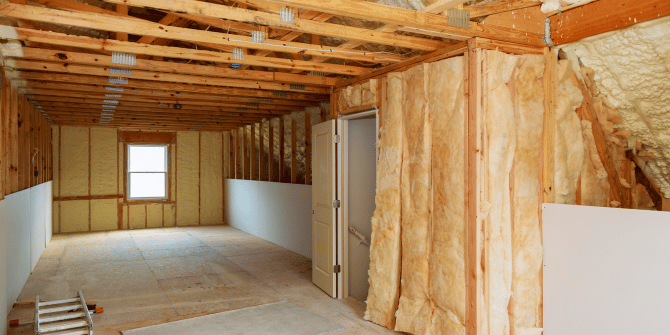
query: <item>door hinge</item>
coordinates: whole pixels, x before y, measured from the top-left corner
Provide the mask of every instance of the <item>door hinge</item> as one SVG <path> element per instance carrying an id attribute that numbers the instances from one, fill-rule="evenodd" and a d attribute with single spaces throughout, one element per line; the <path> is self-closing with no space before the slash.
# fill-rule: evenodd
<path id="1" fill-rule="evenodd" d="M 341 266 L 339 265 L 334 265 L 334 273 L 340 273 L 341 270 Z"/>
<path id="2" fill-rule="evenodd" d="M 340 200 L 333 200 L 333 208 L 340 208 Z"/>
<path id="3" fill-rule="evenodd" d="M 336 143 L 340 143 L 340 135 L 334 135 L 333 138 L 333 142 Z"/>

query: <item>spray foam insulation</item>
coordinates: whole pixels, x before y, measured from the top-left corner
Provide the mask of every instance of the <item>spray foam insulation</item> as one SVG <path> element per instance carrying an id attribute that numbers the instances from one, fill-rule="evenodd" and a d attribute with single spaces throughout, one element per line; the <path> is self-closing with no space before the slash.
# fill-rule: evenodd
<path id="1" fill-rule="evenodd" d="M 181 226 L 198 225 L 199 219 L 199 190 L 200 186 L 199 179 L 199 132 L 177 132 L 177 169 L 176 173 L 177 187 L 177 225 Z M 133 212 L 131 212 L 131 217 L 133 216 Z"/>
<path id="2" fill-rule="evenodd" d="M 128 205 L 129 215 L 129 228 L 134 229 L 147 228 L 146 211 L 145 205 Z"/>
<path id="3" fill-rule="evenodd" d="M 89 231 L 89 201 L 85 200 L 76 200 L 74 201 L 62 201 L 60 204 L 61 211 L 60 215 L 61 219 L 61 232 L 80 232 Z"/>
<path id="4" fill-rule="evenodd" d="M 117 188 L 117 164 L 116 160 L 117 150 L 117 129 L 113 129 L 98 127 L 91 128 L 91 195 L 107 195 L 116 194 Z"/>
<path id="5" fill-rule="evenodd" d="M 108 231 L 117 229 L 118 221 L 118 199 L 104 199 L 100 200 L 91 200 L 91 231 Z"/>
<path id="6" fill-rule="evenodd" d="M 604 105 L 620 112 L 623 124 L 616 127 L 630 130 L 632 136 L 623 144 L 629 148 L 636 148 L 639 158 L 642 151 L 648 153 L 645 170 L 661 188 L 666 198 L 670 196 L 670 173 L 668 168 L 670 161 L 670 87 L 670 50 L 665 38 L 670 30 L 670 18 L 666 17 L 632 26 L 626 29 L 596 36 L 562 47 L 567 53 L 579 58 L 584 65 L 594 70 L 594 77 Z M 642 150 L 638 150 L 635 145 L 637 141 L 643 142 Z"/>
<path id="7" fill-rule="evenodd" d="M 222 197 L 223 193 L 222 188 L 222 134 L 211 132 L 202 132 L 201 135 L 200 186 L 201 209 L 200 218 L 201 225 L 216 224 L 222 224 L 222 216 L 223 212 L 222 203 Z"/>
<path id="8" fill-rule="evenodd" d="M 147 228 L 156 228 L 163 227 L 163 217 L 164 213 L 163 208 L 163 204 L 146 204 L 146 210 Z"/>
<path id="9" fill-rule="evenodd" d="M 377 171 L 375 201 L 376 206 L 371 223 L 372 228 L 370 252 L 369 282 L 370 286 L 366 303 L 367 307 L 364 318 L 391 329 L 395 327 L 395 314 L 398 304 L 400 280 L 400 254 L 395 251 L 400 250 L 401 194 L 400 181 L 402 162 L 402 137 L 403 119 L 402 115 L 403 87 L 402 73 L 390 73 L 387 77 L 388 90 L 386 110 L 382 114 L 382 126 L 380 130 L 379 151 L 379 158 L 377 164 Z"/>
<path id="10" fill-rule="evenodd" d="M 61 129 L 61 150 L 60 154 L 61 176 L 61 196 L 77 196 L 88 195 L 89 191 L 88 185 L 89 179 L 89 128 L 81 127 L 62 126 Z"/>

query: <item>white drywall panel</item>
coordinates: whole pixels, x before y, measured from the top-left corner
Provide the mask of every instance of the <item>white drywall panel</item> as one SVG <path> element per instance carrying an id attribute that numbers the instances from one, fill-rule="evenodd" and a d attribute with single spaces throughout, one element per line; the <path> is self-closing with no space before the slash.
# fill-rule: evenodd
<path id="1" fill-rule="evenodd" d="M 8 313 L 6 301 L 7 301 L 7 292 L 6 288 L 7 278 L 7 255 L 6 248 L 0 247 L 0 286 L 3 286 L 0 289 L 0 334 L 6 334 L 7 330 L 7 317 Z M 0 231 L 6 233 L 0 233 L 0 246 L 6 246 L 8 236 L 7 232 L 8 232 L 7 207 L 7 200 L 0 201 Z"/>
<path id="2" fill-rule="evenodd" d="M 51 222 L 51 214 L 49 210 L 51 206 L 50 196 L 52 191 L 50 182 L 46 182 L 35 186 L 30 189 L 31 225 L 31 231 L 30 235 L 31 241 L 30 248 L 31 246 L 31 271 L 34 269 L 50 238 Z"/>
<path id="3" fill-rule="evenodd" d="M 543 204 L 544 278 L 544 324 L 545 334 L 670 334 L 670 291 L 668 287 L 670 277 L 670 213 L 662 212 L 553 204 Z"/>
<path id="4" fill-rule="evenodd" d="M 5 303 L 8 311 L 19 296 L 20 292 L 28 278 L 31 271 L 31 204 L 30 189 L 26 189 L 6 196 L 4 201 L 5 203 L 5 212 L 2 219 L 7 223 L 6 238 L 7 238 L 4 251 L 7 258 L 7 274 L 6 289 L 7 295 Z"/>
<path id="5" fill-rule="evenodd" d="M 348 121 L 348 199 L 347 203 L 348 209 L 348 225 L 353 227 L 369 240 L 372 232 L 371 221 L 375 208 L 376 168 L 376 119 L 365 119 Z M 348 254 L 348 270 L 349 295 L 360 301 L 366 300 L 369 287 L 368 278 L 368 273 L 370 261 L 370 246 L 363 244 L 353 233 L 349 233 Z"/>
<path id="6" fill-rule="evenodd" d="M 226 179 L 224 185 L 225 212 L 226 224 L 295 252 L 311 259 L 311 219 L 312 215 L 311 204 L 311 186 L 295 184 Z"/>

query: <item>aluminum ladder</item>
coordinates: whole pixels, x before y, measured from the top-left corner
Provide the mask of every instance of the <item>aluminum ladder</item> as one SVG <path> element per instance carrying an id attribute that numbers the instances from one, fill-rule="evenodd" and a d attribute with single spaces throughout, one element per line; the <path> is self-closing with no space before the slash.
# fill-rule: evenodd
<path id="1" fill-rule="evenodd" d="M 40 302 L 37 295 L 35 299 L 35 318 L 34 329 L 36 335 L 93 335 L 93 324 L 85 301 L 82 292 L 78 290 L 78 297 L 59 301 Z"/>

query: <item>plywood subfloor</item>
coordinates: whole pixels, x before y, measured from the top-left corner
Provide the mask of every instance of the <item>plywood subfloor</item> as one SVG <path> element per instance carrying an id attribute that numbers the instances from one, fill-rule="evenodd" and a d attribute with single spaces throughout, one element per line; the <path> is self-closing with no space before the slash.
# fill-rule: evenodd
<path id="1" fill-rule="evenodd" d="M 82 290 L 87 300 L 97 300 L 98 307 L 104 307 L 104 314 L 93 314 L 96 335 L 117 334 L 124 330 L 220 312 L 286 300 L 341 325 L 344 329 L 331 334 L 394 334 L 385 329 L 362 319 L 365 307 L 364 303 L 351 299 L 333 300 L 311 283 L 311 261 L 307 258 L 261 239 L 227 226 L 210 226 L 206 227 L 172 228 L 54 235 L 19 297 L 19 301 L 32 300 L 38 294 L 41 300 L 54 300 L 72 297 L 78 290 Z M 33 306 L 15 306 L 10 312 L 9 319 L 20 319 L 22 323 L 33 321 Z M 33 333 L 32 322 L 17 328 L 10 329 L 9 335 Z"/>

